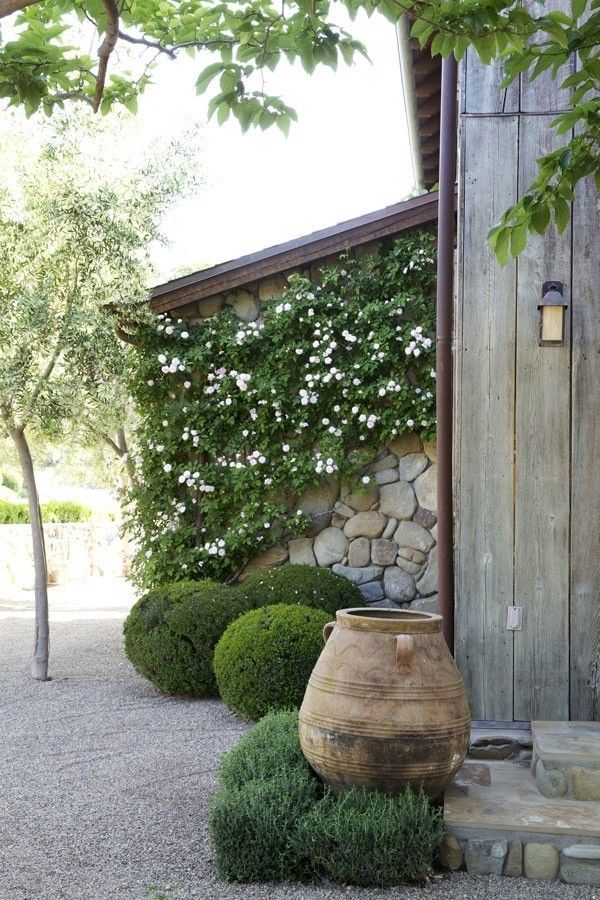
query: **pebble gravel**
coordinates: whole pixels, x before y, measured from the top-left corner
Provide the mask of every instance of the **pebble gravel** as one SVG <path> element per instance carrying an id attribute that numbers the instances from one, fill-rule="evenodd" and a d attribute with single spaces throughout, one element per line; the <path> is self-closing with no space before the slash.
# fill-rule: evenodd
<path id="1" fill-rule="evenodd" d="M 189 701 L 163 697 L 137 675 L 123 655 L 120 620 L 55 622 L 52 628 L 51 681 L 39 684 L 28 677 L 33 625 L 28 619 L 0 619 L 0 900 L 282 900 L 398 900 L 402 898 L 465 900 L 520 898 L 528 900 L 600 900 L 600 889 L 460 874 L 438 878 L 426 887 L 379 890 L 327 885 L 225 885 L 216 878 L 206 822 L 208 799 L 215 789 L 218 758 L 238 741 L 247 726 L 217 701 Z"/>

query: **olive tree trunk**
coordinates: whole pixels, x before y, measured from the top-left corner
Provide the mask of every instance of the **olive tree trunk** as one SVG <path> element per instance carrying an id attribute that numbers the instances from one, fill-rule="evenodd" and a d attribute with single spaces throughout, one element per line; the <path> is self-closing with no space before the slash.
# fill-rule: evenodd
<path id="1" fill-rule="evenodd" d="M 47 579 L 47 564 L 41 510 L 35 477 L 33 462 L 24 430 L 20 428 L 10 428 L 10 435 L 16 447 L 27 492 L 32 539 L 35 576 L 35 619 L 34 650 L 32 668 L 32 675 L 34 679 L 43 681 L 48 680 L 49 634 Z"/>

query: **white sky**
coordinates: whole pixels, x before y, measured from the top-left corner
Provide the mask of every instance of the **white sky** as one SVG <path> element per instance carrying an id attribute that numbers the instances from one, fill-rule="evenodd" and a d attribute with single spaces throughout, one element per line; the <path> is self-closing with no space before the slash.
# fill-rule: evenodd
<path id="1" fill-rule="evenodd" d="M 394 27 L 379 16 L 369 20 L 364 16 L 345 26 L 366 44 L 372 63 L 360 58 L 351 68 L 341 64 L 336 73 L 322 67 L 309 77 L 299 65 L 270 73 L 265 90 L 281 95 L 299 113 L 287 139 L 276 128 L 242 134 L 234 121 L 218 126 L 215 119 L 204 126 L 204 184 L 200 191 L 172 210 L 164 222 L 171 246 L 156 249 L 155 262 L 163 280 L 184 269 L 191 271 L 261 249 L 396 202 L 413 192 L 414 183 L 402 97 L 399 61 Z M 158 132 L 164 136 L 178 133 L 187 123 L 205 120 L 207 98 L 195 95 L 194 82 L 203 63 L 185 58 L 174 62 L 163 60 L 153 85 L 140 100 L 139 127 L 149 142 Z"/>

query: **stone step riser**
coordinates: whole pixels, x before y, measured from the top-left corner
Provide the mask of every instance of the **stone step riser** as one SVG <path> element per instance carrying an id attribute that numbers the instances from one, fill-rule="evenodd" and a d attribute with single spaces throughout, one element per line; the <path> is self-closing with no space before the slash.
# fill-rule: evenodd
<path id="1" fill-rule="evenodd" d="M 600 801 L 600 723 L 554 722 L 533 722 L 532 726 L 533 746 L 532 770 L 537 788 L 544 797 L 555 799 L 571 799 L 581 801 Z"/>

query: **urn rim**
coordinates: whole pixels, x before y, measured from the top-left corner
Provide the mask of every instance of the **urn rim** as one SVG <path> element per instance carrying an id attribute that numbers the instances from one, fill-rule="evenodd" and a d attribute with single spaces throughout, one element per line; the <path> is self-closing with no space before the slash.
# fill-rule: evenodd
<path id="1" fill-rule="evenodd" d="M 440 615 L 423 611 L 399 609 L 389 609 L 365 607 L 338 610 L 336 614 L 336 622 L 339 626 L 354 630 L 400 634 L 434 633 L 441 631 L 442 619 Z"/>

